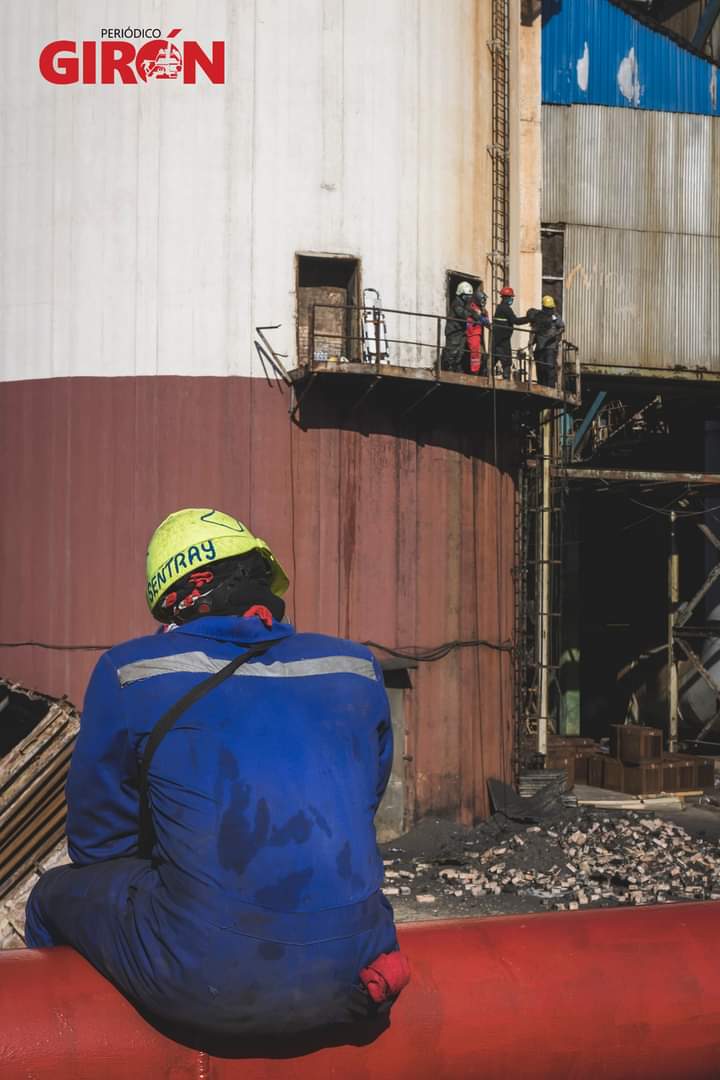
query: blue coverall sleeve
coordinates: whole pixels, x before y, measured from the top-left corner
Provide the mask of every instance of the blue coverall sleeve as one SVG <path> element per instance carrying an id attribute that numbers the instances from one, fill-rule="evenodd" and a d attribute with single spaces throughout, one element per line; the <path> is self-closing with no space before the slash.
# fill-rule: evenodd
<path id="1" fill-rule="evenodd" d="M 394 748 L 389 699 L 384 688 L 384 680 L 380 666 L 374 659 L 374 665 L 382 695 L 383 707 L 377 730 L 379 743 L 379 764 L 377 794 L 375 809 L 379 806 L 386 789 L 391 774 Z"/>
<path id="2" fill-rule="evenodd" d="M 78 738 L 72 757 L 66 789 L 68 807 L 67 832 L 69 854 L 73 862 L 80 866 L 137 853 L 139 801 L 137 784 L 138 768 L 121 707 L 121 691 L 116 670 L 106 654 L 96 665 L 87 689 Z"/>

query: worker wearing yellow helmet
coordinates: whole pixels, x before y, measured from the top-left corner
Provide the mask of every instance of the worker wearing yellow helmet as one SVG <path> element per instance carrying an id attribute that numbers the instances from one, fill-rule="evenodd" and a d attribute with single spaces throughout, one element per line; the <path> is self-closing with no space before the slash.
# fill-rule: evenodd
<path id="1" fill-rule="evenodd" d="M 235 518 L 214 509 L 182 509 L 170 515 L 155 530 L 148 546 L 146 568 L 146 598 L 151 612 L 160 622 L 183 622 L 199 614 L 220 614 L 238 610 L 246 597 L 258 603 L 261 598 L 265 607 L 281 620 L 285 606 L 280 599 L 289 586 L 287 576 L 265 541 L 253 535 L 248 527 Z"/>
<path id="2" fill-rule="evenodd" d="M 565 325 L 557 312 L 555 300 L 549 293 L 542 297 L 541 309 L 529 309 L 527 313 L 531 326 L 537 382 L 539 386 L 555 387 L 557 380 L 557 360 L 559 347 Z"/>
<path id="3" fill-rule="evenodd" d="M 45 871 L 33 890 L 27 906 L 26 939 L 29 947 L 72 945 L 147 1014 L 201 1032 L 233 1037 L 282 1036 L 370 1019 L 388 1010 L 408 979 L 407 964 L 398 949 L 392 910 L 382 894 L 383 867 L 375 839 L 374 816 L 390 775 L 393 742 L 388 702 L 379 665 L 365 646 L 318 634 L 298 633 L 283 618 L 288 579 L 269 545 L 233 516 L 211 508 L 189 508 L 172 513 L 154 531 L 147 550 L 147 606 L 165 630 L 112 647 L 98 662 L 89 685 L 67 785 L 67 838 L 72 865 Z"/>

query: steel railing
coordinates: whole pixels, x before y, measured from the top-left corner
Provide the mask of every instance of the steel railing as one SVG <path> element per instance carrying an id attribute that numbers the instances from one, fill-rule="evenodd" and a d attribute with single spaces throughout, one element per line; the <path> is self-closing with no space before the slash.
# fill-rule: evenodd
<path id="1" fill-rule="evenodd" d="M 442 374 L 450 374 L 443 362 L 447 354 L 446 329 L 455 323 L 457 330 L 466 331 L 466 321 L 446 316 L 397 309 L 316 303 L 311 306 L 306 355 L 300 357 L 300 364 L 313 372 L 330 364 L 360 364 L 380 374 L 384 367 L 403 367 L 431 372 L 438 380 Z M 494 355 L 492 328 L 484 328 L 484 346 L 481 350 L 481 363 L 485 373 L 471 376 L 490 387 L 508 380 L 517 387 L 549 389 L 568 397 L 578 398 L 580 387 L 580 366 L 577 348 L 563 338 L 559 340 L 554 372 L 545 372 L 535 358 L 534 333 L 531 326 L 513 328 L 513 335 L 524 337 L 524 345 L 510 349 L 511 362 L 507 380 L 501 367 L 507 353 Z M 401 326 L 406 325 L 411 333 L 392 336 L 388 333 L 388 318 Z M 467 345 L 462 349 L 464 374 L 470 374 L 467 361 L 469 352 Z M 319 319 L 320 312 L 335 313 L 335 326 L 331 318 Z"/>

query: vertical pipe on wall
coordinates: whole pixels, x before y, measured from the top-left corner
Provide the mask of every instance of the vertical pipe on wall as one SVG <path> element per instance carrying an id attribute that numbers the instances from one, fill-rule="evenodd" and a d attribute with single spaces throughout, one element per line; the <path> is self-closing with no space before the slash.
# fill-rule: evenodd
<path id="1" fill-rule="evenodd" d="M 679 600 L 679 561 L 676 532 L 676 515 L 674 511 L 670 513 L 670 538 L 668 564 L 668 666 L 669 691 L 668 696 L 669 709 L 668 748 L 671 753 L 677 752 L 678 742 L 678 671 L 674 647 L 675 621 Z"/>
<path id="2" fill-rule="evenodd" d="M 537 751 L 544 755 L 547 751 L 547 743 L 549 704 L 550 613 L 550 563 L 552 512 L 551 491 L 551 461 L 553 424 L 551 410 L 543 410 L 540 417 L 541 431 L 541 501 L 539 518 L 539 569 L 538 624 L 538 712 Z"/>

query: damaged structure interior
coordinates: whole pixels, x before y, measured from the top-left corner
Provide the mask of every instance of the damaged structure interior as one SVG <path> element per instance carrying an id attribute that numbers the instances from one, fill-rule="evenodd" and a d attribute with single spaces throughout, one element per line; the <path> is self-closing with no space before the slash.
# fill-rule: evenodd
<path id="1" fill-rule="evenodd" d="M 720 739 L 715 720 L 718 686 L 713 676 L 720 481 L 717 467 L 720 307 L 717 289 L 720 253 L 716 176 L 720 167 L 715 66 L 677 38 L 658 32 L 659 5 L 647 5 L 639 22 L 628 11 L 644 5 L 605 5 L 604 22 L 586 26 L 581 45 L 569 5 L 546 19 L 543 41 L 543 280 L 562 308 L 568 335 L 578 345 L 582 375 L 583 407 L 560 419 L 554 438 L 554 553 L 553 672 L 552 727 L 558 734 L 604 738 L 612 725 L 633 721 L 663 729 L 668 748 L 717 753 Z M 619 35 L 633 34 L 632 63 L 643 65 L 633 85 L 609 82 Z"/>

